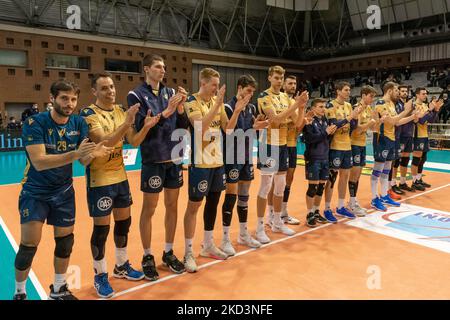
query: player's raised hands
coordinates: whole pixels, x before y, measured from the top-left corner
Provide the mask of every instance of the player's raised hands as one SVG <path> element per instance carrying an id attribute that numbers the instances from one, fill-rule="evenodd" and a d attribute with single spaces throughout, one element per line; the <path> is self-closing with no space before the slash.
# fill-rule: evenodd
<path id="1" fill-rule="evenodd" d="M 75 151 L 79 159 L 84 158 L 91 154 L 94 150 L 96 148 L 96 144 L 93 142 L 89 142 L 89 138 L 85 138 L 80 144 L 77 150 Z"/>
<path id="2" fill-rule="evenodd" d="M 126 113 L 126 117 L 125 121 L 129 126 L 133 125 L 135 121 L 135 117 L 139 110 L 140 104 L 138 103 L 129 108 Z"/>
<path id="3" fill-rule="evenodd" d="M 410 112 L 412 109 L 413 103 L 413 99 L 411 99 L 407 101 L 404 105 L 404 107 L 405 111 L 406 111 Z"/>
<path id="4" fill-rule="evenodd" d="M 150 129 L 156 125 L 159 121 L 161 116 L 161 113 L 155 116 L 152 116 L 152 113 L 150 109 L 149 109 L 146 116 L 144 123 L 144 127 Z"/>
<path id="5" fill-rule="evenodd" d="M 241 112 L 249 103 L 252 96 L 251 94 L 248 94 L 244 96 L 238 96 L 237 98 L 237 102 L 235 106 L 235 111 L 237 112 Z"/>
<path id="6" fill-rule="evenodd" d="M 337 128 L 337 126 L 333 124 L 333 125 L 328 126 L 326 129 L 327 134 L 330 135 L 334 134 L 336 132 Z"/>
<path id="7" fill-rule="evenodd" d="M 114 147 L 106 147 L 105 145 L 108 141 L 109 140 L 105 140 L 95 145 L 95 147 L 90 156 L 93 158 L 104 157 L 108 155 L 114 151 Z"/>
<path id="8" fill-rule="evenodd" d="M 297 106 L 302 109 L 304 109 L 309 99 L 309 95 L 308 91 L 304 90 L 300 95 L 298 91 L 297 93 L 294 99 L 295 99 L 296 103 L 300 104 Z"/>
<path id="9" fill-rule="evenodd" d="M 226 91 L 226 85 L 224 84 L 219 90 L 217 95 L 216 98 L 215 105 L 213 105 L 217 108 L 219 108 L 223 103 Z"/>

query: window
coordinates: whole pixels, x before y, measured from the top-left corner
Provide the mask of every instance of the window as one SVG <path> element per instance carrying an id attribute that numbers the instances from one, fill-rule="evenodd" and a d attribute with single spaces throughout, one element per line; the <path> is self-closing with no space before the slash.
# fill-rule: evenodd
<path id="1" fill-rule="evenodd" d="M 368 66 L 371 66 L 372 65 L 372 61 L 370 59 L 367 63 Z"/>
<path id="2" fill-rule="evenodd" d="M 176 56 L 172 56 L 172 60 L 175 61 L 177 60 L 177 57 Z"/>
<path id="3" fill-rule="evenodd" d="M 185 62 L 187 61 L 187 58 L 186 57 L 182 57 L 182 61 Z"/>
<path id="4" fill-rule="evenodd" d="M 48 42 L 44 41 L 41 42 L 41 47 L 44 48 L 48 48 Z"/>
<path id="5" fill-rule="evenodd" d="M 144 52 L 139 52 L 139 56 L 143 58 L 144 56 Z"/>
<path id="6" fill-rule="evenodd" d="M 133 80 L 133 76 L 128 76 L 128 80 L 132 82 Z"/>
<path id="7" fill-rule="evenodd" d="M 127 55 L 130 56 L 132 56 L 132 51 L 127 51 Z"/>
<path id="8" fill-rule="evenodd" d="M 14 45 L 14 39 L 12 38 L 6 38 L 6 43 L 9 45 Z"/>
<path id="9" fill-rule="evenodd" d="M 49 77 L 50 75 L 49 71 L 48 70 L 44 70 L 43 73 L 43 77 Z"/>
<path id="10" fill-rule="evenodd" d="M 115 55 L 120 55 L 120 50 L 116 49 L 117 50 L 114 50 Z"/>
<path id="11" fill-rule="evenodd" d="M 107 49 L 106 48 L 102 48 L 101 50 L 102 54 L 107 54 Z"/>
<path id="12" fill-rule="evenodd" d="M 79 49 L 79 45 L 73 45 L 73 51 L 77 51 L 78 53 Z"/>
<path id="13" fill-rule="evenodd" d="M 35 88 L 36 91 L 40 91 L 41 89 L 41 85 L 39 84 L 35 84 L 34 88 Z"/>
<path id="14" fill-rule="evenodd" d="M 25 76 L 32 76 L 33 75 L 33 71 L 31 70 L 26 70 L 25 74 L 27 75 Z"/>
<path id="15" fill-rule="evenodd" d="M 177 68 L 175 67 L 173 67 L 172 70 L 175 74 L 177 72 Z"/>
<path id="16" fill-rule="evenodd" d="M 187 68 L 183 68 L 182 71 L 183 69 L 183 73 L 187 73 Z"/>
<path id="17" fill-rule="evenodd" d="M 87 49 L 87 50 L 89 53 L 93 53 L 94 52 L 94 48 L 92 46 L 88 46 Z"/>
<path id="18" fill-rule="evenodd" d="M 60 43 L 58 43 L 57 46 L 58 50 L 64 50 L 64 44 Z"/>
<path id="19" fill-rule="evenodd" d="M 187 79 L 183 79 L 183 84 L 187 85 L 185 84 L 187 84 Z"/>
<path id="20" fill-rule="evenodd" d="M 27 53 L 26 51 L 4 50 L 0 49 L 0 65 L 11 66 L 26 67 L 27 65 Z"/>
<path id="21" fill-rule="evenodd" d="M 81 57 L 68 55 L 56 54 L 46 54 L 46 67 L 58 68 L 71 69 L 90 69 L 90 57 Z"/>
<path id="22" fill-rule="evenodd" d="M 392 61 L 392 59 L 388 58 L 390 59 L 387 59 L 386 63 L 387 61 L 387 64 L 390 64 Z"/>
<path id="23" fill-rule="evenodd" d="M 65 78 L 66 75 L 65 72 L 59 72 L 58 74 L 59 78 Z"/>
<path id="24" fill-rule="evenodd" d="M 116 75 L 115 78 L 118 82 L 119 81 L 121 80 L 121 76 L 120 75 Z"/>
<path id="25" fill-rule="evenodd" d="M 8 69 L 8 75 L 13 76 L 15 75 L 15 69 Z"/>
<path id="26" fill-rule="evenodd" d="M 31 40 L 24 40 L 24 46 L 27 47 L 31 47 L 32 45 L 32 44 Z"/>
<path id="27" fill-rule="evenodd" d="M 125 72 L 136 73 L 140 73 L 141 67 L 141 63 L 137 61 L 115 60 L 117 59 L 105 59 L 105 70 L 108 71 Z"/>
<path id="28" fill-rule="evenodd" d="M 74 78 L 76 79 L 80 79 L 80 73 L 74 73 Z"/>
<path id="29" fill-rule="evenodd" d="M 177 84 L 177 79 L 175 78 L 171 80 L 173 81 L 172 82 L 175 84 Z"/>

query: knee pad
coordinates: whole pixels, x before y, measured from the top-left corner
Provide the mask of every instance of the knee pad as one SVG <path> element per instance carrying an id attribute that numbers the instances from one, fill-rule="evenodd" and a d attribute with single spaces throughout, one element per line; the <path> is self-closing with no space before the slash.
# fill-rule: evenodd
<path id="1" fill-rule="evenodd" d="M 91 249 L 94 260 L 101 260 L 104 258 L 105 248 L 106 241 L 109 233 L 110 227 L 109 225 L 94 225 L 94 229 L 91 238 Z"/>
<path id="2" fill-rule="evenodd" d="M 427 159 L 427 152 L 423 152 L 422 158 L 421 159 L 422 163 L 425 163 Z"/>
<path id="3" fill-rule="evenodd" d="M 269 175 L 263 174 L 265 175 L 261 175 L 261 179 L 260 188 L 258 194 L 258 196 L 264 199 L 267 199 L 269 193 L 272 186 L 273 176 L 273 174 Z"/>
<path id="4" fill-rule="evenodd" d="M 242 184 L 238 186 L 238 201 L 237 205 L 241 207 L 243 207 L 247 206 L 249 199 L 249 193 L 250 185 L 248 184 Z"/>
<path id="5" fill-rule="evenodd" d="M 421 157 L 413 157 L 412 164 L 412 165 L 417 166 L 419 166 L 421 161 Z"/>
<path id="6" fill-rule="evenodd" d="M 37 250 L 37 247 L 33 247 L 27 246 L 20 244 L 15 260 L 15 268 L 20 271 L 24 271 L 31 267 L 32 263 L 33 260 Z"/>
<path id="7" fill-rule="evenodd" d="M 54 253 L 55 257 L 62 258 L 60 259 L 65 259 L 69 258 L 72 252 L 72 250 L 74 242 L 74 237 L 73 233 L 63 237 L 59 237 L 55 238 L 55 242 L 56 244 Z"/>
<path id="8" fill-rule="evenodd" d="M 278 197 L 283 197 L 286 184 L 286 175 L 275 175 L 274 178 L 274 189 L 273 194 Z"/>
<path id="9" fill-rule="evenodd" d="M 386 171 L 390 171 L 392 168 L 392 161 L 387 161 L 384 163 L 383 172 Z M 389 172 L 388 173 L 389 175 Z"/>
<path id="10" fill-rule="evenodd" d="M 114 232 L 114 237 L 115 243 L 117 248 L 123 248 L 127 246 L 127 244 L 129 229 L 131 225 L 131 216 L 127 218 L 127 219 L 119 221 L 115 221 Z"/>
<path id="11" fill-rule="evenodd" d="M 322 196 L 324 191 L 324 185 L 326 184 L 322 183 L 319 183 L 317 187 L 316 194 L 318 196 Z"/>
<path id="12" fill-rule="evenodd" d="M 410 160 L 409 156 L 407 157 L 402 157 L 400 163 L 401 167 L 408 167 L 409 161 Z"/>
<path id="13" fill-rule="evenodd" d="M 329 180 L 331 184 L 331 188 L 333 188 L 336 181 L 338 175 L 338 171 L 332 170 L 330 170 L 329 179 Z"/>
<path id="14" fill-rule="evenodd" d="M 313 198 L 314 198 L 317 193 L 317 191 L 318 185 L 316 184 L 309 184 L 307 191 L 307 193 L 306 193 L 308 197 Z"/>

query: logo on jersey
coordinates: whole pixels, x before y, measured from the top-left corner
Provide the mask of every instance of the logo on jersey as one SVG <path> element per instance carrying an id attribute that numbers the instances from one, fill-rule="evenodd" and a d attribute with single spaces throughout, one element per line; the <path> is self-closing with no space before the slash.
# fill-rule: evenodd
<path id="1" fill-rule="evenodd" d="M 80 135 L 80 132 L 78 131 L 72 131 L 68 133 L 68 136 L 76 136 Z"/>
<path id="2" fill-rule="evenodd" d="M 162 182 L 161 178 L 158 176 L 154 176 L 150 178 L 149 177 L 148 184 L 151 187 L 149 188 L 155 189 L 159 188 L 161 186 Z"/>
<path id="3" fill-rule="evenodd" d="M 31 117 L 28 122 L 29 125 L 31 125 L 35 122 L 34 121 Z"/>
<path id="4" fill-rule="evenodd" d="M 276 160 L 272 158 L 268 158 L 266 161 L 266 167 L 271 168 L 275 167 L 276 163 Z"/>
<path id="5" fill-rule="evenodd" d="M 422 150 L 424 149 L 424 143 L 420 143 L 419 145 L 419 149 Z"/>
<path id="6" fill-rule="evenodd" d="M 198 187 L 197 187 L 200 192 L 206 192 L 206 191 L 208 187 L 208 182 L 205 180 L 201 180 L 203 181 L 199 182 Z"/>
<path id="7" fill-rule="evenodd" d="M 239 171 L 236 169 L 232 169 L 229 173 L 229 178 L 233 180 L 234 180 L 238 179 L 239 175 Z"/>
<path id="8" fill-rule="evenodd" d="M 356 155 L 354 158 L 354 163 L 359 164 L 361 161 L 361 156 L 360 155 Z"/>
<path id="9" fill-rule="evenodd" d="M 100 198 L 97 203 L 97 208 L 102 211 L 106 211 L 112 207 L 113 201 L 110 197 L 105 196 L 105 197 Z"/>
<path id="10" fill-rule="evenodd" d="M 22 215 L 24 219 L 25 218 L 29 216 L 29 209 L 25 209 L 22 211 Z"/>
<path id="11" fill-rule="evenodd" d="M 168 100 L 168 94 L 166 94 L 168 93 L 164 94 L 164 96 L 163 96 L 165 100 Z"/>
<path id="12" fill-rule="evenodd" d="M 336 167 L 340 167 L 341 163 L 341 162 L 340 158 L 335 158 L 333 161 L 333 165 Z"/>
<path id="13" fill-rule="evenodd" d="M 58 132 L 60 137 L 63 137 L 65 135 L 66 131 L 66 129 L 64 128 L 60 130 L 58 130 Z"/>
<path id="14" fill-rule="evenodd" d="M 389 151 L 390 150 L 383 150 L 382 153 L 382 157 L 386 159 L 388 157 Z"/>
<path id="15" fill-rule="evenodd" d="M 51 136 L 53 132 L 53 129 L 49 128 L 51 129 L 48 129 L 48 134 Z"/>

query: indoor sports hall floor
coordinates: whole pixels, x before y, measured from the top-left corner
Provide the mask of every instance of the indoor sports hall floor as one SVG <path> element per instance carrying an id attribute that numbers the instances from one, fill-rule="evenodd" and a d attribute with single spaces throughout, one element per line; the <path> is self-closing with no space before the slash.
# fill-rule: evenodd
<path id="1" fill-rule="evenodd" d="M 292 237 L 267 232 L 274 242 L 256 250 L 237 245 L 238 225 L 237 213 L 233 218 L 231 235 L 238 255 L 223 262 L 199 257 L 200 270 L 194 274 L 174 275 L 160 264 L 164 241 L 164 207 L 159 205 L 153 221 L 153 250 L 161 279 L 155 282 L 118 280 L 111 277 L 111 284 L 117 293 L 113 299 L 331 299 L 450 299 L 450 281 L 448 275 L 450 261 L 450 152 L 433 150 L 429 164 L 435 171 L 426 170 L 424 180 L 433 185 L 425 192 L 410 193 L 403 197 L 401 208 L 392 208 L 386 213 L 373 213 L 353 221 L 342 220 L 333 226 L 329 224 L 313 229 L 307 228 L 304 224 L 306 214 L 304 198 L 305 191 L 304 166 L 298 165 L 289 203 L 289 213 L 301 219 L 302 225 L 293 227 L 297 234 Z M 20 230 L 17 200 L 21 187 L 18 183 L 23 172 L 17 170 L 24 167 L 23 153 L 0 153 L 0 196 L 2 204 L 0 208 L 0 266 L 3 275 L 0 279 L 0 299 L 10 299 L 13 293 L 14 283 L 13 261 L 20 237 Z M 79 299 L 97 299 L 93 285 L 93 273 L 90 246 L 92 222 L 88 215 L 84 177 L 76 177 L 74 181 L 77 203 L 77 219 L 75 227 L 75 242 L 67 280 Z M 52 229 L 45 225 L 42 240 L 35 258 L 27 292 L 30 299 L 45 299 L 49 286 L 53 280 L 53 257 L 54 243 Z M 134 267 L 139 268 L 142 254 L 138 225 L 143 194 L 139 190 L 140 172 L 135 170 L 128 173 L 134 204 L 132 208 L 133 219 L 129 242 L 129 258 Z M 187 199 L 186 183 L 180 192 L 178 225 L 174 251 L 181 260 L 184 252 L 183 217 Z M 249 213 L 249 229 L 255 231 L 256 215 L 255 208 L 259 177 L 256 173 L 256 179 L 251 190 Z M 358 200 L 364 207 L 369 208 L 370 194 L 370 175 L 362 175 Z M 203 235 L 202 209 L 198 215 L 194 251 L 198 256 Z M 114 264 L 113 240 L 110 235 L 106 254 L 111 275 Z M 221 213 L 219 208 L 215 234 L 216 245 L 221 245 Z M 81 172 L 77 166 L 76 175 Z"/>

